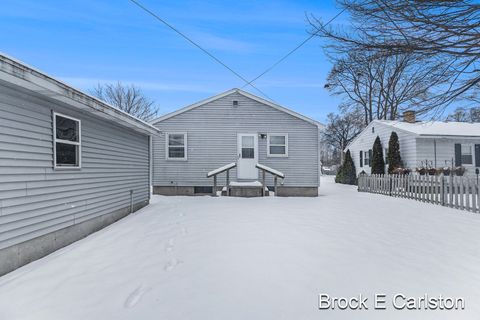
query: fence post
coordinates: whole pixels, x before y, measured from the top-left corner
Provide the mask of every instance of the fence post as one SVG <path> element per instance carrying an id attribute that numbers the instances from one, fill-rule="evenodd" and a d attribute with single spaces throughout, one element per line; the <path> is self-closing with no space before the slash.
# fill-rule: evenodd
<path id="1" fill-rule="evenodd" d="M 445 175 L 441 174 L 440 179 L 441 179 L 440 190 L 440 204 L 443 206 L 445 206 L 445 197 L 444 180 L 444 176 Z"/>
<path id="2" fill-rule="evenodd" d="M 475 196 L 477 200 L 477 203 L 479 207 L 477 211 L 476 209 L 475 212 L 480 211 L 480 186 L 478 184 L 478 179 L 477 182 L 475 184 Z"/>
<path id="3" fill-rule="evenodd" d="M 389 195 L 392 196 L 392 177 L 393 176 L 389 175 Z"/>
<path id="4" fill-rule="evenodd" d="M 454 203 L 454 193 L 453 187 L 454 187 L 453 183 L 454 177 L 453 175 L 450 175 L 449 180 L 449 206 L 452 207 L 453 207 Z"/>

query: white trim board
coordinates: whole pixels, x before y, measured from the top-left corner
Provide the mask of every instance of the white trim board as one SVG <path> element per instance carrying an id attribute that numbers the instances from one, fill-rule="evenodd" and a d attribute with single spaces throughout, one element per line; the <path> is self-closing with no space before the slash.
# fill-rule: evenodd
<path id="1" fill-rule="evenodd" d="M 234 88 L 219 94 L 190 105 L 167 114 L 156 119 L 150 122 L 152 124 L 156 124 L 160 122 L 168 119 L 180 114 L 211 102 L 229 95 L 233 93 L 237 93 L 251 99 L 280 111 L 284 112 L 293 116 L 300 119 L 310 123 L 316 126 L 320 129 L 324 127 L 323 124 L 306 116 L 300 114 L 294 111 L 279 105 L 237 88 Z"/>

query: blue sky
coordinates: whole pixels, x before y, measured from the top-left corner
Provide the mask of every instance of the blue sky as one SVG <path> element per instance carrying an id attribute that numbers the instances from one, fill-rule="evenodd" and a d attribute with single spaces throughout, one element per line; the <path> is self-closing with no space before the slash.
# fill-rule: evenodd
<path id="1" fill-rule="evenodd" d="M 196 48 L 127 0 L 93 1 L 82 0 L 54 1 L 3 0 L 0 15 L 0 50 L 80 89 L 87 90 L 99 83 L 120 81 L 138 85 L 158 104 L 163 114 L 234 87 L 243 87 L 243 82 Z M 170 1 L 140 0 L 143 4 L 193 39 L 246 78 L 252 79 L 306 38 L 308 28 L 305 15 L 311 13 L 328 20 L 339 12 L 334 0 L 266 1 Z M 256 82 L 257 86 L 276 102 L 323 122 L 327 113 L 335 111 L 339 102 L 339 97 L 333 97 L 323 88 L 327 74 L 331 66 L 323 52 L 320 39 L 314 38 L 275 69 Z M 335 23 L 341 23 L 346 18 L 341 16 Z M 251 87 L 250 92 L 257 94 Z"/>

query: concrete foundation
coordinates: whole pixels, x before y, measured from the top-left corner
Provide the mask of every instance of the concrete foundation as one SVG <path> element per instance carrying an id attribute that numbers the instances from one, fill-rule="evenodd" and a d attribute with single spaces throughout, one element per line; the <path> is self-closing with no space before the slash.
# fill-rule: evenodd
<path id="1" fill-rule="evenodd" d="M 294 187 L 278 186 L 277 189 L 276 196 L 283 197 L 317 197 L 318 195 L 318 187 Z"/>
<path id="2" fill-rule="evenodd" d="M 237 186 L 231 186 L 230 189 L 230 196 L 237 197 L 261 197 L 262 195 L 262 187 L 254 186 L 241 186 L 235 187 Z"/>
<path id="3" fill-rule="evenodd" d="M 33 261 L 41 258 L 57 250 L 83 238 L 101 229 L 126 216 L 130 213 L 130 206 L 103 215 L 50 233 L 0 250 L 0 276 L 5 274 Z M 133 209 L 135 211 L 147 205 L 149 201 L 144 201 L 135 204 Z"/>
<path id="4" fill-rule="evenodd" d="M 191 196 L 195 195 L 193 186 L 153 186 L 153 194 L 172 196 L 178 195 L 181 196 Z"/>

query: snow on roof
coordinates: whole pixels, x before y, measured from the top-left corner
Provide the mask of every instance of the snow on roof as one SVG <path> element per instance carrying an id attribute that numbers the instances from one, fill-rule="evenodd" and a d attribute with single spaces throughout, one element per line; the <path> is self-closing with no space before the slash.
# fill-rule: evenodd
<path id="1" fill-rule="evenodd" d="M 382 120 L 374 120 L 377 122 L 396 128 L 413 133 L 418 135 L 441 136 L 480 136 L 480 123 L 453 122 L 433 121 L 425 121 L 410 123 L 402 121 Z"/>

